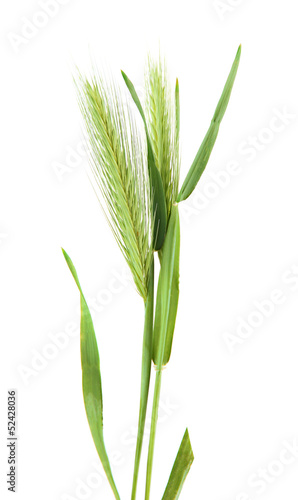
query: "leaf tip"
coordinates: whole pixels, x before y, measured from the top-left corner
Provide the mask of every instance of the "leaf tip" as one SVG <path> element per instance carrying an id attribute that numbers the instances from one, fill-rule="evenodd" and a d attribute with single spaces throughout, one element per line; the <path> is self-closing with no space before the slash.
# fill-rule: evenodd
<path id="1" fill-rule="evenodd" d="M 194 457 L 194 456 L 191 444 L 190 439 L 188 428 L 186 428 L 184 436 L 184 439 L 188 442 L 191 456 L 191 460 L 193 463 Z"/>
<path id="2" fill-rule="evenodd" d="M 241 54 L 242 50 L 242 44 L 240 44 L 237 51 L 236 56 L 237 59 L 240 59 Z"/>
<path id="3" fill-rule="evenodd" d="M 66 260 L 70 259 L 69 256 L 63 247 L 61 247 L 61 252 L 62 250 L 63 255 Z"/>
<path id="4" fill-rule="evenodd" d="M 119 70 L 121 71 L 121 74 L 125 82 L 129 81 L 129 80 L 126 74 L 123 70 Z"/>

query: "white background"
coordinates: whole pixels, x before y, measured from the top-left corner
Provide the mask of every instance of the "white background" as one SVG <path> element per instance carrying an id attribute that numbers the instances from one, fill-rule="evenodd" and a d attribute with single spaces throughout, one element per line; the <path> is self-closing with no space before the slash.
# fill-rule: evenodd
<path id="1" fill-rule="evenodd" d="M 196 460 L 181 492 L 181 500 L 263 500 L 298 499 L 298 456 L 285 451 L 298 439 L 298 357 L 297 268 L 298 264 L 297 63 L 297 14 L 294 0 L 151 1 L 84 1 L 45 2 L 55 10 L 50 18 L 40 0 L 7 1 L 1 17 L 1 178 L 0 183 L 1 351 L 0 498 L 7 497 L 6 398 L 9 387 L 18 390 L 18 497 L 33 500 L 113 499 L 100 467 L 86 421 L 82 399 L 78 333 L 79 295 L 59 249 L 62 245 L 72 257 L 91 306 L 100 350 L 103 385 L 105 437 L 121 498 L 130 499 L 135 429 L 137 420 L 143 316 L 143 304 L 127 277 L 125 263 L 114 241 L 86 175 L 86 159 L 80 148 L 81 124 L 72 78 L 75 63 L 82 70 L 90 68 L 90 53 L 98 65 L 107 65 L 117 78 L 122 68 L 141 90 L 145 57 L 160 46 L 167 59 L 171 78 L 179 77 L 181 98 L 182 180 L 188 169 L 209 124 L 239 43 L 242 43 L 242 57 L 232 96 L 209 165 L 196 191 L 181 209 L 181 293 L 172 357 L 164 373 L 151 499 L 160 500 L 185 427 L 188 426 Z M 256 312 L 261 301 L 267 301 L 268 317 Z M 143 471 L 137 497 L 144 498 Z M 258 325 L 243 327 L 239 334 L 239 324 L 245 320 Z M 257 482 L 264 468 L 268 478 Z M 234 176 L 226 172 L 233 161 Z M 283 122 L 273 117 L 283 113 Z M 220 182 L 213 179 L 221 171 Z"/>

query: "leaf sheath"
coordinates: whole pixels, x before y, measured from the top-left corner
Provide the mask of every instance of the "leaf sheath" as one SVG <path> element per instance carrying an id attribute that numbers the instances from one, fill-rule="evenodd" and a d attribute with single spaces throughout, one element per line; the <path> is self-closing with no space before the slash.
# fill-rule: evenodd
<path id="1" fill-rule="evenodd" d="M 176 311 L 178 302 L 178 295 L 176 295 L 177 276 L 179 272 L 180 231 L 178 206 L 174 205 L 172 208 L 167 231 L 163 248 L 162 260 L 158 284 L 157 301 L 160 296 L 160 304 L 159 329 L 154 333 L 153 341 L 155 349 L 156 377 L 154 391 L 148 454 L 147 465 L 145 495 L 145 500 L 149 500 L 150 494 L 154 449 L 161 385 L 162 369 L 165 359 L 168 359 L 170 355 L 173 336 L 173 329 L 168 329 L 169 322 L 172 322 L 171 314 L 176 317 Z M 171 309 L 173 290 L 175 295 L 174 302 L 176 305 L 176 309 Z"/>
<path id="2" fill-rule="evenodd" d="M 153 361 L 156 366 L 160 367 L 168 363 L 170 357 L 177 312 L 179 295 L 179 269 L 180 247 L 180 228 L 178 206 L 173 205 L 168 226 L 165 242 L 163 247 L 160 272 L 157 291 L 153 338 Z"/>

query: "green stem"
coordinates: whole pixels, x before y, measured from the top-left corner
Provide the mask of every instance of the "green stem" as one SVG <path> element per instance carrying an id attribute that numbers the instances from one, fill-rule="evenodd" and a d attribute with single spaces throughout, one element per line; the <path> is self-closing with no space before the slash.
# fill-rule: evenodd
<path id="1" fill-rule="evenodd" d="M 148 454 L 147 466 L 146 483 L 145 496 L 145 500 L 149 500 L 150 494 L 151 481 L 153 461 L 154 448 L 155 442 L 156 428 L 158 417 L 158 412 L 160 395 L 161 385 L 161 378 L 162 370 L 161 368 L 156 371 L 154 394 L 151 422 L 150 435 Z"/>
<path id="2" fill-rule="evenodd" d="M 149 389 L 152 357 L 152 341 L 153 319 L 154 291 L 154 258 L 153 256 L 150 271 L 148 290 L 148 294 L 145 306 L 145 318 L 143 340 L 142 362 L 141 383 L 140 403 L 137 442 L 136 447 L 134 469 L 132 491 L 131 496 L 131 500 L 135 500 L 136 496 L 138 476 L 143 440 L 146 415 Z"/>

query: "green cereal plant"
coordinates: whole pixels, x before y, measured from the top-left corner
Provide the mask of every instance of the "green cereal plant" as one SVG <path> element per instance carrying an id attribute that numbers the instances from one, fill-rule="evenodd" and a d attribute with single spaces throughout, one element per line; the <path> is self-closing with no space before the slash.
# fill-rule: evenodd
<path id="1" fill-rule="evenodd" d="M 138 431 L 132 480 L 131 500 L 135 500 L 142 448 L 152 364 L 155 368 L 155 379 L 144 499 L 149 500 L 162 373 L 163 367 L 168 363 L 170 358 L 179 297 L 179 272 L 180 238 L 179 203 L 188 198 L 196 186 L 207 164 L 215 142 L 221 122 L 228 104 L 239 64 L 241 49 L 240 45 L 208 130 L 180 189 L 179 184 L 180 157 L 179 148 L 180 110 L 178 79 L 172 94 L 164 61 L 148 58 L 145 75 L 145 98 L 142 104 L 131 81 L 122 70 L 123 80 L 143 122 L 144 129 L 140 134 L 132 107 L 124 105 L 119 88 L 112 82 L 108 82 L 95 73 L 88 79 L 79 73 L 76 82 L 80 108 L 83 116 L 88 142 L 91 168 L 98 197 L 117 242 L 132 273 L 136 288 L 144 302 L 144 323 Z M 64 249 L 63 254 L 80 293 L 81 311 L 80 339 L 83 397 L 88 421 L 96 449 L 115 497 L 121 499 L 115 483 L 104 441 L 103 428 L 103 408 L 99 353 L 92 319 L 74 265 Z M 194 458 L 188 431 L 186 428 L 162 500 L 177 500 Z M 160 261 L 156 298 L 154 304 L 154 269 L 155 251 Z"/>

